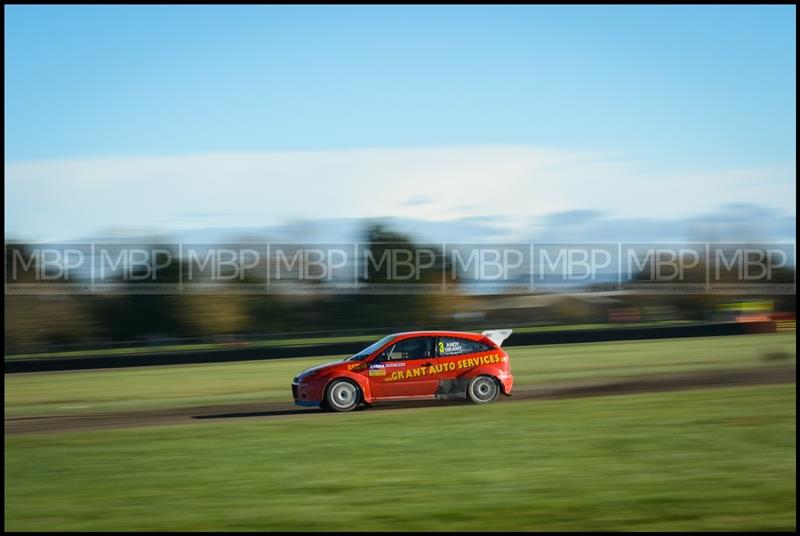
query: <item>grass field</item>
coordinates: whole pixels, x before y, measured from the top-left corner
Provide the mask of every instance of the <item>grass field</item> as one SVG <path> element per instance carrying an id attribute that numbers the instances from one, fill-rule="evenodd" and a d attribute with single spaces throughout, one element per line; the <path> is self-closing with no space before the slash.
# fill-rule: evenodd
<path id="1" fill-rule="evenodd" d="M 195 421 L 191 424 L 5 436 L 5 530 L 571 530 L 796 530 L 796 385 L 786 384 L 553 400 L 503 400 L 490 406 L 455 405 L 335 414 L 324 413 Z M 5 375 L 5 416 L 74 414 L 261 400 L 290 400 L 289 381 L 301 369 L 332 358 Z M 796 334 L 773 334 L 511 348 L 516 387 L 589 379 L 598 380 L 666 372 L 794 365 Z"/>
<path id="2" fill-rule="evenodd" d="M 662 530 L 796 530 L 796 393 L 794 384 L 551 401 L 506 402 L 484 407 L 454 406 L 345 414 L 321 414 L 269 420 L 76 433 L 5 436 L 6 530 Z"/>
<path id="3" fill-rule="evenodd" d="M 5 375 L 5 416 L 90 412 L 219 404 L 230 402 L 291 400 L 289 385 L 293 376 L 305 368 L 336 359 L 329 357 L 250 362 L 132 368 L 107 370 Z M 795 364 L 796 358 L 796 333 L 786 333 L 715 337 L 519 347 L 510 347 L 511 364 L 516 386 L 537 385 L 572 380 L 627 377 L 655 373 Z M 777 360 L 767 358 L 776 355 L 785 357 Z"/>

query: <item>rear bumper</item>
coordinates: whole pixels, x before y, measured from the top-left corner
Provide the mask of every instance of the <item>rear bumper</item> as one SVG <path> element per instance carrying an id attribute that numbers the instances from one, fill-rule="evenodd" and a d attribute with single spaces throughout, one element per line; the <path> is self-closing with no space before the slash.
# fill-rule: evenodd
<path id="1" fill-rule="evenodd" d="M 501 375 L 498 379 L 500 380 L 502 387 L 502 391 L 504 395 L 510 396 L 513 388 L 513 377 L 510 373 L 504 374 L 506 375 Z"/>

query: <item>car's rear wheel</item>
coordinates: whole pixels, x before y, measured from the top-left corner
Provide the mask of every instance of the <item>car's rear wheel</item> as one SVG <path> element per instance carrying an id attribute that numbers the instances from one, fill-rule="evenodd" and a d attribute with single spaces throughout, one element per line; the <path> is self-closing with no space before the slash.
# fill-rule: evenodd
<path id="1" fill-rule="evenodd" d="M 325 403 L 329 409 L 340 412 L 351 411 L 358 405 L 362 397 L 359 387 L 351 381 L 342 379 L 340 380 L 333 380 L 326 390 Z"/>
<path id="2" fill-rule="evenodd" d="M 489 376 L 484 375 L 475 377 L 471 380 L 467 388 L 467 395 L 470 400 L 477 404 L 484 404 L 492 402 L 498 398 L 500 391 L 497 381 Z"/>

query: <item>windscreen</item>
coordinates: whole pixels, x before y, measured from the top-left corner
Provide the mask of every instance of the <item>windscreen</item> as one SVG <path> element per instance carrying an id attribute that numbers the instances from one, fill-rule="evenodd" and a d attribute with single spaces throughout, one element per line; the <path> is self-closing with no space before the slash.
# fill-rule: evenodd
<path id="1" fill-rule="evenodd" d="M 391 341 L 394 337 L 392 334 L 376 342 L 354 355 L 346 359 L 346 361 L 360 361 L 366 358 L 385 344 Z"/>

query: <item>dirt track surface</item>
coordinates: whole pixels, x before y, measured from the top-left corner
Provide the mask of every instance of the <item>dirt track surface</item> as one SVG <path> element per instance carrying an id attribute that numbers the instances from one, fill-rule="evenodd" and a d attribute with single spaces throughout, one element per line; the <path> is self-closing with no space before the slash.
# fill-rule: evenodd
<path id="1" fill-rule="evenodd" d="M 299 408 L 289 401 L 191 407 L 124 412 L 22 417 L 5 418 L 5 434 L 67 431 L 210 422 L 230 422 L 244 419 L 259 420 L 296 416 L 320 414 L 322 410 Z M 520 386 L 515 389 L 512 397 L 501 397 L 498 403 L 508 403 L 521 400 L 552 399 L 643 393 L 709 387 L 729 387 L 749 385 L 791 383 L 796 383 L 796 367 L 775 367 L 769 368 L 711 371 L 643 376 L 605 381 L 589 381 L 553 384 L 542 386 Z M 407 402 L 378 403 L 366 410 L 371 412 L 420 407 L 449 406 L 469 403 L 464 401 L 421 401 Z M 331 413 L 331 419 L 339 416 Z"/>

